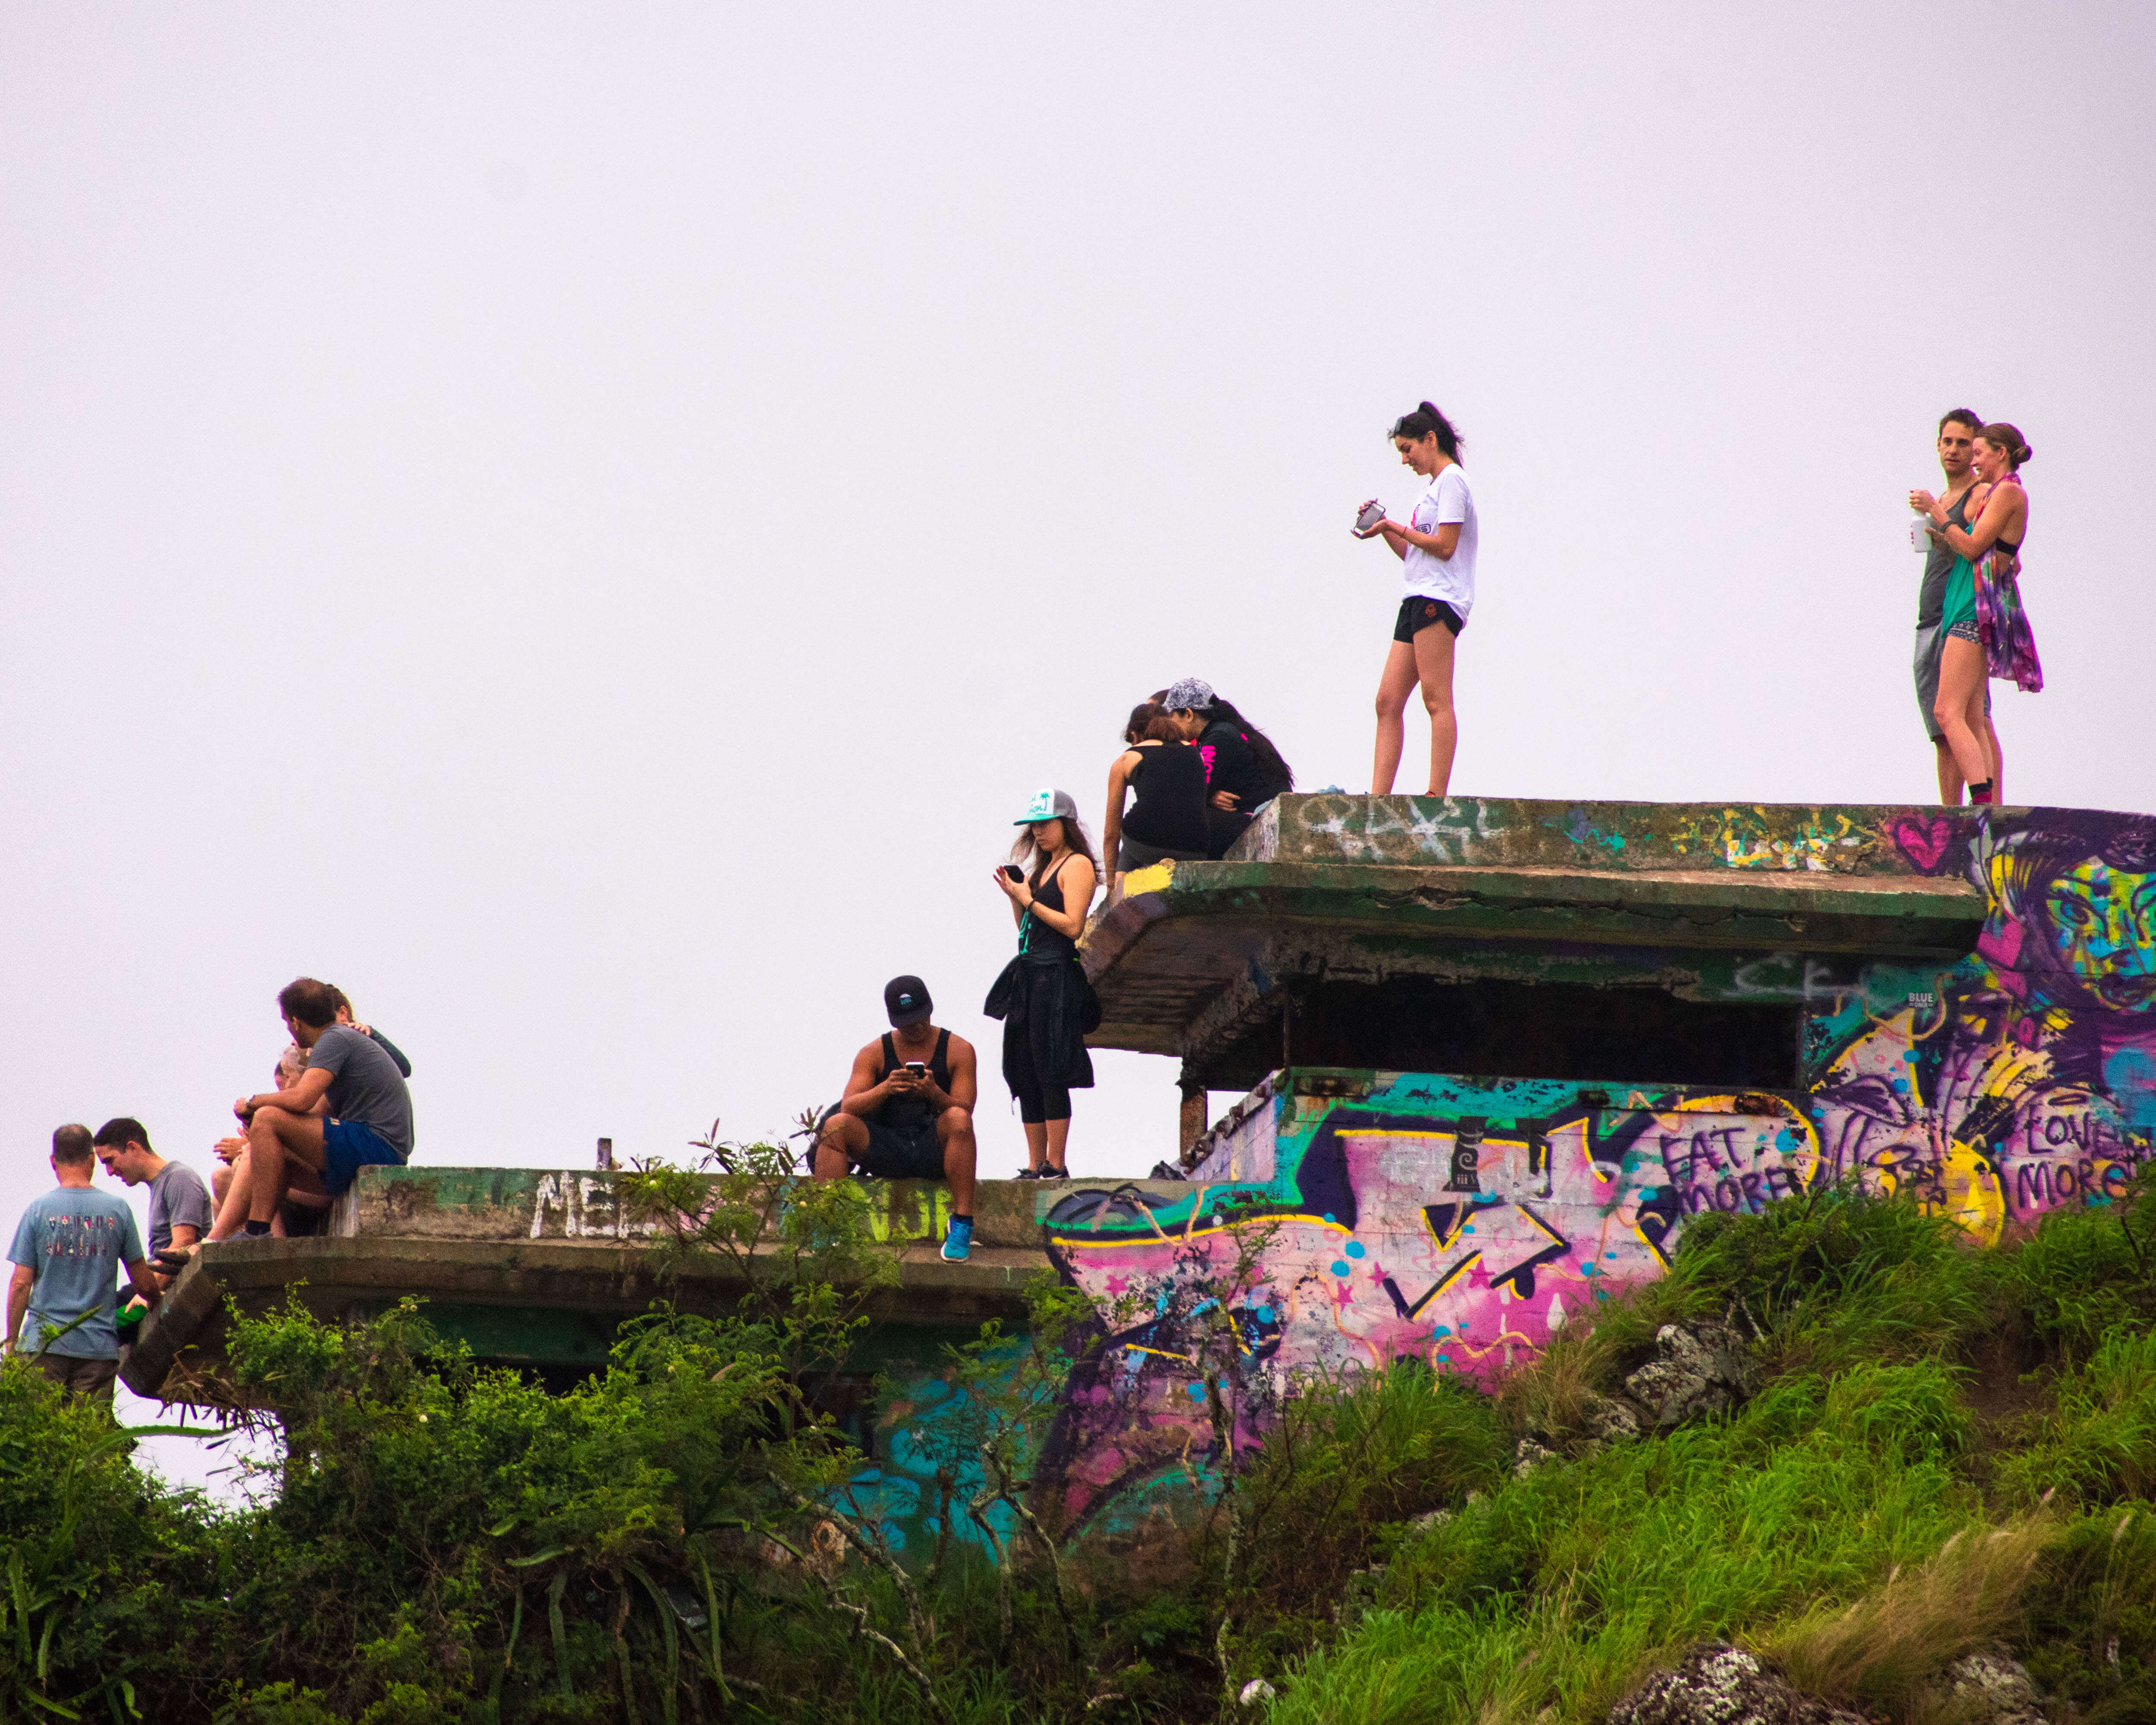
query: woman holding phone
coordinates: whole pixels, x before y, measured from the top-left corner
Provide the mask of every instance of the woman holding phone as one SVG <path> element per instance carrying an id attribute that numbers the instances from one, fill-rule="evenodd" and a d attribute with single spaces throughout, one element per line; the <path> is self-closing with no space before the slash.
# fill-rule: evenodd
<path id="1" fill-rule="evenodd" d="M 1099 879 L 1095 860 L 1069 793 L 1044 788 L 1015 824 L 1025 829 L 1011 851 L 1013 861 L 995 871 L 994 880 L 1009 901 L 1019 930 L 1019 953 L 998 979 L 983 1010 L 1004 1021 L 1002 1072 L 1019 1106 L 1027 1142 L 1029 1166 L 1019 1178 L 1068 1178 L 1067 1146 L 1073 1089 L 1091 1087 L 1095 1080 L 1084 1039 L 1091 993 L 1075 948 Z"/>
<path id="2" fill-rule="evenodd" d="M 1404 526 L 1385 517 L 1353 529 L 1359 538 L 1381 537 L 1404 566 L 1405 588 L 1376 700 L 1377 725 L 1371 794 L 1390 794 L 1404 750 L 1404 715 L 1409 697 L 1419 684 L 1430 724 L 1430 796 L 1446 795 L 1458 737 L 1452 691 L 1455 647 L 1475 602 L 1479 524 L 1460 459 L 1465 443 L 1445 414 L 1426 400 L 1394 423 L 1389 435 L 1404 465 L 1427 482 Z"/>

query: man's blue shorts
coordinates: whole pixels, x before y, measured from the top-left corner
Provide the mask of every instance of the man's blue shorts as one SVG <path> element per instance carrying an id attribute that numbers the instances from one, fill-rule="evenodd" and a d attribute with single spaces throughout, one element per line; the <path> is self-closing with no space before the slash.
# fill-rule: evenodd
<path id="1" fill-rule="evenodd" d="M 332 1196 L 341 1194 L 349 1188 L 361 1168 L 372 1165 L 403 1165 L 404 1160 L 378 1132 L 360 1122 L 330 1120 L 322 1127 L 326 1162 L 321 1176 L 324 1189 Z"/>

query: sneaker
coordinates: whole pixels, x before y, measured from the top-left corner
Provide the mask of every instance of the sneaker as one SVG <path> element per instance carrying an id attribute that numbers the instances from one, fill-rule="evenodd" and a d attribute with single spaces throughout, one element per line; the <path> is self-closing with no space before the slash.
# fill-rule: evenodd
<path id="1" fill-rule="evenodd" d="M 1046 1182 L 1067 1181 L 1070 1177 L 1067 1169 L 1048 1166 L 1040 1170 L 1036 1178 Z"/>
<path id="2" fill-rule="evenodd" d="M 1037 1181 L 1043 1178 L 1042 1171 L 1029 1167 L 1019 1171 L 1014 1178 L 1020 1181 Z"/>
<path id="3" fill-rule="evenodd" d="M 968 1259 L 973 1225 L 972 1222 L 954 1219 L 950 1224 L 941 1249 L 941 1256 L 947 1261 L 962 1261 Z"/>

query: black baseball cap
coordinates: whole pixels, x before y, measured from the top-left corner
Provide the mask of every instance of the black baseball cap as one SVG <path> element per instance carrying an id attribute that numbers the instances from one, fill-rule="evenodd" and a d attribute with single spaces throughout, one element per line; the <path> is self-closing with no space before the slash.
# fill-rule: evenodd
<path id="1" fill-rule="evenodd" d="M 896 1028 L 906 1028 L 929 1019 L 934 1005 L 924 983 L 916 976 L 901 975 L 888 983 L 883 993 L 889 1021 Z"/>

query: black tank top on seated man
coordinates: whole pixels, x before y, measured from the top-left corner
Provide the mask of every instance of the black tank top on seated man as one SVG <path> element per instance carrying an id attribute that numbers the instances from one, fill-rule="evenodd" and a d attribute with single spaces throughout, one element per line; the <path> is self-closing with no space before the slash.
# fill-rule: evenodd
<path id="1" fill-rule="evenodd" d="M 913 1133 L 933 1123 L 937 1111 L 932 1104 L 921 1097 L 900 1097 L 887 1102 L 878 1117 L 885 1125 Z M 925 1063 L 937 1087 L 948 1095 L 950 1082 L 947 1054 L 950 1030 L 941 1028 L 931 1059 Z M 896 1050 L 893 1037 L 888 1031 L 880 1039 L 883 1064 L 875 1081 L 880 1084 L 904 1063 Z"/>
<path id="2" fill-rule="evenodd" d="M 1204 760 L 1198 747 L 1188 742 L 1149 742 L 1135 747 L 1138 759 L 1127 778 L 1134 799 L 1122 824 L 1124 834 L 1140 843 L 1159 850 L 1188 851 L 1203 856 L 1209 845 L 1206 812 L 1208 788 Z"/>
<path id="3" fill-rule="evenodd" d="M 1077 959 L 1076 942 L 1029 911 L 1021 922 L 1019 952 L 1028 963 L 1050 963 Z M 1063 864 L 1060 864 L 1043 879 L 1038 871 L 1031 886 L 1034 900 L 1049 909 L 1060 911 L 1067 908 L 1057 879 Z"/>

